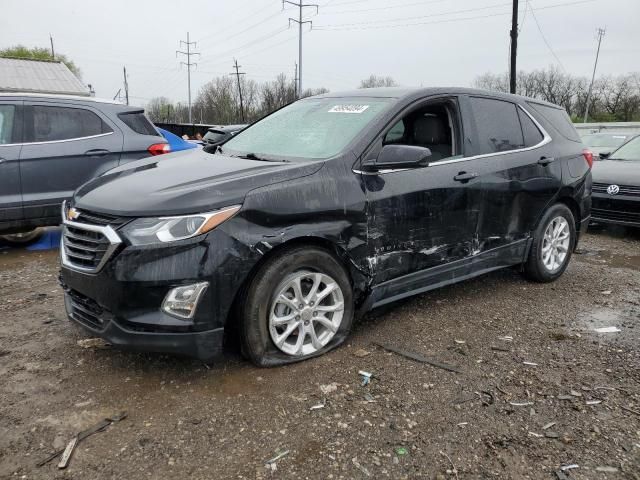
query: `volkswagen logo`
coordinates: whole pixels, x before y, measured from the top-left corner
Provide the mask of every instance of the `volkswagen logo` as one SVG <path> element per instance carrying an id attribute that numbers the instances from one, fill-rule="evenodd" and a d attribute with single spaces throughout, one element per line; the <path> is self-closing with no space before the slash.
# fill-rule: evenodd
<path id="1" fill-rule="evenodd" d="M 620 189 L 618 185 L 614 184 L 610 185 L 609 185 L 607 189 L 607 193 L 610 195 L 615 195 L 619 193 Z"/>

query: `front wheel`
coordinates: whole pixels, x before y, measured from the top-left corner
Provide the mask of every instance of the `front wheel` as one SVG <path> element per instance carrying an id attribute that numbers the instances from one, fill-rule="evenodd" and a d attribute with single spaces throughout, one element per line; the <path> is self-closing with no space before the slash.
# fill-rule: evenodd
<path id="1" fill-rule="evenodd" d="M 262 266 L 250 283 L 241 312 L 241 341 L 243 353 L 257 366 L 271 366 L 299 361 L 321 355 L 343 342 L 350 330 L 354 314 L 352 290 L 348 276 L 342 265 L 327 251 L 314 247 L 296 247 L 282 252 L 269 260 Z"/>
<path id="2" fill-rule="evenodd" d="M 552 282 L 561 276 L 567 267 L 575 246 L 576 238 L 575 220 L 570 209 L 565 204 L 556 204 L 547 210 L 534 233 L 532 246 L 527 260 L 524 265 L 524 273 L 530 279 L 539 282 Z"/>

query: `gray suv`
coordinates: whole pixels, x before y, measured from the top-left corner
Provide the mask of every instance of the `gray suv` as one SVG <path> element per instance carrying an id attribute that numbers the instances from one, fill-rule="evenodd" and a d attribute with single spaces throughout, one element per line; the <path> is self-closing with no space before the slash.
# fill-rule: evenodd
<path id="1" fill-rule="evenodd" d="M 132 160 L 169 152 L 170 146 L 145 116 L 143 109 L 88 97 L 10 93 L 0 93 L 0 234 L 15 234 L 12 240 L 28 240 L 34 236 L 28 232 L 38 227 L 59 224 L 61 203 L 70 198 L 77 187 L 110 169 Z"/>

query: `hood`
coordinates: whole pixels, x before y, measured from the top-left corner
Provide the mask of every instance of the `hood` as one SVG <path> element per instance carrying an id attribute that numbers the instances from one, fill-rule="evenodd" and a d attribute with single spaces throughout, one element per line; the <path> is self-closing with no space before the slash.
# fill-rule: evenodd
<path id="1" fill-rule="evenodd" d="M 324 162 L 285 163 L 250 160 L 217 154 L 213 155 L 198 149 L 151 157 L 129 163 L 111 170 L 83 185 L 75 192 L 73 204 L 79 208 L 112 215 L 127 216 L 163 216 L 205 212 L 231 205 L 241 204 L 249 190 L 309 175 L 319 170 Z"/>
<path id="2" fill-rule="evenodd" d="M 640 186 L 640 161 L 614 160 L 601 160 L 594 162 L 592 169 L 592 174 L 593 182 L 600 183 L 624 185 Z"/>

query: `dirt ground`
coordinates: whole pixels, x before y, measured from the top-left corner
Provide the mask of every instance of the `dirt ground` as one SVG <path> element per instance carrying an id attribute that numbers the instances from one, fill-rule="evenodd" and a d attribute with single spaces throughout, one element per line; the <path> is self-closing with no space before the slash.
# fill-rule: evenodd
<path id="1" fill-rule="evenodd" d="M 529 284 L 514 270 L 507 270 L 416 297 L 382 312 L 373 312 L 357 325 L 346 345 L 320 358 L 283 368 L 257 369 L 232 353 L 210 368 L 194 360 L 162 355 L 126 353 L 111 348 L 83 347 L 76 342 L 91 337 L 66 320 L 61 292 L 57 284 L 57 251 L 0 250 L 0 478 L 121 479 L 148 478 L 233 479 L 352 479 L 356 478 L 501 479 L 640 479 L 640 232 L 596 230 L 587 235 L 564 276 L 554 284 Z M 124 410 L 129 416 L 78 444 L 67 470 L 57 470 L 57 459 L 39 468 L 36 464 L 67 443 L 73 435 Z M 408 359 L 375 346 L 375 342 L 387 343 L 459 368 L 458 374 Z M 362 387 L 360 369 L 374 374 L 370 384 Z M 594 328 L 616 326 L 620 333 L 595 333 Z M 289 452 L 269 466 L 264 463 L 285 451 Z"/>

